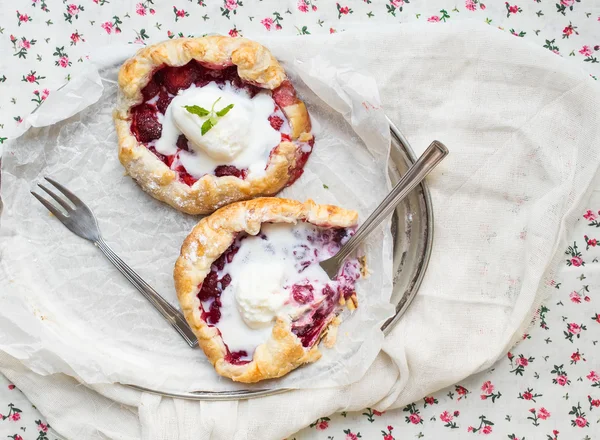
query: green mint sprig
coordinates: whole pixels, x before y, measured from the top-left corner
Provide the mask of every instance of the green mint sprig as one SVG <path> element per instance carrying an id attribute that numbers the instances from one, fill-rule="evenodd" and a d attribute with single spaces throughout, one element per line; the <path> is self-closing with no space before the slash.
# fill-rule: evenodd
<path id="1" fill-rule="evenodd" d="M 194 114 L 200 117 L 208 117 L 202 125 L 201 128 L 201 135 L 205 135 L 208 131 L 216 125 L 218 121 L 218 119 L 226 115 L 234 106 L 234 104 L 230 104 L 218 111 L 215 111 L 215 106 L 221 98 L 219 97 L 212 105 L 211 110 L 209 111 L 202 107 L 196 105 L 190 106 L 183 106 L 189 113 Z"/>

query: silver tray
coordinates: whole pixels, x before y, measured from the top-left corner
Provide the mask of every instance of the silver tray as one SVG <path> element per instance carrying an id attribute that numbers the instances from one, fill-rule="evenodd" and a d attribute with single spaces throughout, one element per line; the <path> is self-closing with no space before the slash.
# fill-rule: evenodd
<path id="1" fill-rule="evenodd" d="M 382 325 L 381 329 L 385 335 L 389 333 L 407 309 L 417 292 L 421 283 L 430 258 L 433 236 L 433 216 L 431 200 L 427 186 L 423 181 L 396 209 L 392 219 L 392 233 L 394 241 L 393 258 L 394 280 L 391 302 L 396 306 L 396 313 Z M 274 389 L 244 390 L 213 392 L 205 391 L 183 392 L 167 392 L 123 383 L 124 386 L 141 391 L 164 396 L 190 400 L 216 401 L 221 400 L 242 400 L 284 393 L 290 389 Z M 391 134 L 391 144 L 389 176 L 393 186 L 416 159 L 414 152 L 406 139 L 392 121 L 388 118 Z"/>

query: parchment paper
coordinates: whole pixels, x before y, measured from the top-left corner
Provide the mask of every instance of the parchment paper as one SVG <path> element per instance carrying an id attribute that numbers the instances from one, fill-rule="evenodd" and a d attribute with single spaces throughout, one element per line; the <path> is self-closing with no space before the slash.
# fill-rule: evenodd
<path id="1" fill-rule="evenodd" d="M 61 95 L 52 96 L 36 111 L 34 126 L 69 118 L 46 128 L 33 128 L 5 148 L 2 164 L 2 196 L 5 207 L 0 219 L 0 348 L 39 374 L 66 373 L 88 383 L 126 383 L 172 391 L 247 389 L 217 375 L 199 348 L 192 351 L 182 339 L 91 243 L 73 235 L 28 193 L 46 176 L 54 177 L 83 199 L 97 216 L 104 237 L 114 250 L 164 297 L 178 308 L 171 272 L 182 241 L 200 217 L 186 216 L 147 195 L 126 175 L 117 158 L 117 144 L 111 114 L 116 98 L 116 66 L 101 69 L 99 81 L 94 68 L 82 73 L 83 78 L 67 85 Z M 278 53 L 311 113 L 316 143 L 302 178 L 279 195 L 300 200 L 311 198 L 319 203 L 330 203 L 358 210 L 363 221 L 388 191 L 387 168 L 389 129 L 381 108 L 375 80 L 346 66 L 343 60 L 310 59 L 295 60 Z M 372 275 L 358 283 L 359 310 L 344 318 L 334 349 L 322 348 L 323 358 L 316 363 L 299 369 L 283 378 L 259 384 L 254 388 L 274 387 L 310 388 L 343 385 L 357 381 L 372 363 L 384 340 L 378 326 L 394 312 L 389 300 L 392 286 L 391 235 L 387 225 L 371 235 L 364 248 Z M 97 96 L 98 84 L 105 86 L 98 101 L 74 116 L 73 108 L 82 109 L 98 98 L 87 94 L 91 87 Z"/>

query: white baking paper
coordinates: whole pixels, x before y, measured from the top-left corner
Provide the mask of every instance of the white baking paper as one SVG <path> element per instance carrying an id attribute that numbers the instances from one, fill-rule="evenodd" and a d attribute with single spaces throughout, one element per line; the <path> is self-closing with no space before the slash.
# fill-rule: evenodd
<path id="1" fill-rule="evenodd" d="M 364 374 L 381 348 L 383 336 L 378 327 L 394 312 L 389 300 L 392 286 L 391 237 L 388 226 L 373 233 L 364 247 L 372 276 L 358 282 L 359 309 L 350 316 L 347 311 L 334 349 L 322 348 L 323 358 L 314 364 L 296 370 L 285 377 L 250 387 L 218 377 L 200 349 L 190 349 L 174 330 L 92 244 L 72 234 L 29 194 L 46 175 L 58 180 L 83 199 L 95 213 L 106 242 L 169 302 L 178 307 L 171 274 L 182 242 L 199 218 L 182 214 L 146 195 L 124 171 L 117 158 L 117 142 L 111 115 L 116 99 L 116 66 L 100 71 L 104 89 L 98 101 L 73 116 L 73 100 L 90 104 L 98 98 L 87 94 L 86 84 L 98 85 L 93 69 L 61 95 L 38 108 L 36 120 L 55 122 L 63 115 L 70 118 L 45 128 L 33 128 L 6 146 L 2 163 L 2 195 L 4 207 L 0 220 L 0 348 L 39 374 L 66 373 L 88 383 L 125 383 L 169 391 L 222 390 L 253 388 L 302 388 L 340 386 L 354 382 Z M 330 203 L 358 210 L 363 221 L 388 192 L 387 167 L 389 132 L 374 79 L 348 68 L 342 60 L 309 59 L 296 61 L 278 52 L 312 116 L 316 144 L 302 178 L 279 195 L 300 200 L 311 198 L 319 203 Z"/>

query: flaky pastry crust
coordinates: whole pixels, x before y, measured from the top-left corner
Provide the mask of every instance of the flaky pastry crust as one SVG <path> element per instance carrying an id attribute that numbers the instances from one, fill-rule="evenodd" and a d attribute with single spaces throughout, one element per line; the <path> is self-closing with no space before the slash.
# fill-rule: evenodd
<path id="1" fill-rule="evenodd" d="M 272 154 L 264 177 L 241 179 L 231 176 L 204 175 L 191 186 L 178 180 L 176 171 L 172 170 L 136 139 L 131 130 L 131 108 L 143 102 L 142 89 L 148 84 L 156 70 L 165 66 L 182 66 L 194 59 L 207 67 L 220 69 L 235 65 L 241 79 L 259 87 L 277 92 L 281 98 L 278 103 L 290 123 L 292 141 L 306 142 L 312 139 L 310 118 L 305 105 L 297 96 L 282 67 L 267 49 L 256 42 L 243 38 L 234 38 L 222 36 L 211 36 L 200 38 L 184 38 L 169 40 L 143 48 L 123 64 L 118 75 L 119 93 L 117 106 L 113 113 L 119 145 L 119 159 L 129 175 L 147 192 L 156 198 L 183 212 L 190 214 L 207 214 L 232 202 L 260 196 L 277 194 L 292 178 L 299 158 L 298 147 L 292 142 L 282 141 Z"/>
<path id="2" fill-rule="evenodd" d="M 303 347 L 300 340 L 291 331 L 291 322 L 282 317 L 278 317 L 269 340 L 256 348 L 251 362 L 241 365 L 232 364 L 226 361 L 227 350 L 217 328 L 209 326 L 201 317 L 201 306 L 198 294 L 201 284 L 210 271 L 212 263 L 227 250 L 241 231 L 253 235 L 259 234 L 262 223 L 293 223 L 304 221 L 320 226 L 333 227 L 350 227 L 356 225 L 358 218 L 357 212 L 330 205 L 317 205 L 311 199 L 303 203 L 292 200 L 276 198 L 258 198 L 253 200 L 235 203 L 220 209 L 198 223 L 184 241 L 174 269 L 175 288 L 186 320 L 198 338 L 199 344 L 219 374 L 239 382 L 252 383 L 267 379 L 281 377 L 302 364 L 317 361 L 321 355 L 316 344 L 309 348 Z M 335 339 L 335 330 L 340 322 L 339 318 L 334 318 L 321 334 L 325 334 L 330 327 L 332 334 L 329 339 Z M 327 341 L 328 345 L 334 342 Z"/>

